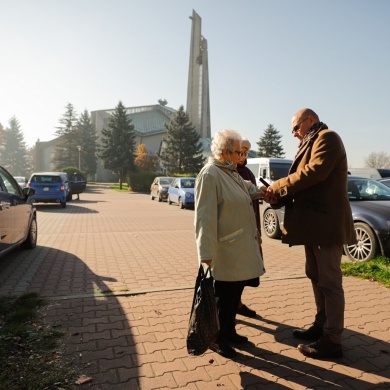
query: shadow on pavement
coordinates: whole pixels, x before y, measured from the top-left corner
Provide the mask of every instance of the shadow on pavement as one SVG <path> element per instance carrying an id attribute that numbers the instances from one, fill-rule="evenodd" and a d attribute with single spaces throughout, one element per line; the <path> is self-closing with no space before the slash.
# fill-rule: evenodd
<path id="1" fill-rule="evenodd" d="M 95 202 L 78 200 L 77 205 L 72 203 L 67 202 L 67 208 L 62 208 L 55 204 L 35 204 L 36 210 L 40 213 L 54 213 L 58 214 L 75 213 L 98 213 L 98 211 L 92 209 L 84 206 L 93 203 L 101 203 L 101 201 L 93 201 Z"/>
<path id="2" fill-rule="evenodd" d="M 114 278 L 95 274 L 81 259 L 70 253 L 51 248 L 40 247 L 45 250 L 41 254 L 41 259 L 35 273 L 28 282 L 27 291 L 34 291 L 48 298 L 51 302 L 46 309 L 46 322 L 57 329 L 65 333 L 65 357 L 71 360 L 81 373 L 92 378 L 92 382 L 83 385 L 83 389 L 112 389 L 120 383 L 128 382 L 130 386 L 138 386 L 136 382 L 138 366 L 137 350 L 133 335 L 129 315 L 125 313 L 120 302 L 111 292 L 110 284 L 118 281 Z M 123 378 L 118 378 L 117 371 L 123 368 L 123 374 L 132 377 L 127 380 Z"/>
<path id="3" fill-rule="evenodd" d="M 343 333 L 343 346 L 344 358 L 323 360 L 324 364 L 318 365 L 319 360 L 315 360 L 305 357 L 297 352 L 303 358 L 299 361 L 291 356 L 281 355 L 251 344 L 243 349 L 254 357 L 240 354 L 238 358 L 241 363 L 276 377 L 283 378 L 298 385 L 316 389 L 320 388 L 335 387 L 359 389 L 373 389 L 373 383 L 365 381 L 364 378 L 358 378 L 353 375 L 355 369 L 366 374 L 383 376 L 387 379 L 374 388 L 390 388 L 390 344 L 381 340 L 376 339 L 361 333 L 346 329 Z M 256 324 L 240 319 L 236 322 L 273 336 L 278 343 L 295 348 L 298 344 L 307 342 L 295 339 L 292 335 L 294 327 L 267 319 L 259 317 Z M 264 378 L 257 377 L 257 381 L 250 375 L 241 375 L 241 386 L 246 389 L 256 388 L 251 386 L 255 384 L 257 386 L 267 383 Z M 343 370 L 342 374 L 332 369 L 332 362 L 348 367 L 352 374 L 348 377 Z M 275 326 L 275 331 L 261 324 L 263 323 Z"/>

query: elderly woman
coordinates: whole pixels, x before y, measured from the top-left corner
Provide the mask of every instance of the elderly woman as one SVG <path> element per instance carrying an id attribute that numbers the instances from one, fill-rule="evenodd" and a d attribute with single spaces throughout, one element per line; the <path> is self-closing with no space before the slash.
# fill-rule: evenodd
<path id="1" fill-rule="evenodd" d="M 247 343 L 249 339 L 236 333 L 235 326 L 235 319 L 242 289 L 248 280 L 257 278 L 264 273 L 263 262 L 259 247 L 259 237 L 253 212 L 252 200 L 261 197 L 263 191 L 248 181 L 243 180 L 235 169 L 241 154 L 241 135 L 233 130 L 224 129 L 217 132 L 212 142 L 211 149 L 213 155 L 197 176 L 195 188 L 195 228 L 198 257 L 201 262 L 211 265 L 212 273 L 215 280 L 215 294 L 218 299 L 220 330 L 216 342 L 210 348 L 224 357 L 233 358 L 237 353 L 228 343 Z"/>

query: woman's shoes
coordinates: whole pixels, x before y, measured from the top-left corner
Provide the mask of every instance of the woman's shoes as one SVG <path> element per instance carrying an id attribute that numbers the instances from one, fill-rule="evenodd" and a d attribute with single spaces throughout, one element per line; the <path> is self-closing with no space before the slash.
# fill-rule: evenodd
<path id="1" fill-rule="evenodd" d="M 244 304 L 239 308 L 237 310 L 237 314 L 238 314 L 251 318 L 255 318 L 257 314 L 256 311 L 250 309 Z"/>

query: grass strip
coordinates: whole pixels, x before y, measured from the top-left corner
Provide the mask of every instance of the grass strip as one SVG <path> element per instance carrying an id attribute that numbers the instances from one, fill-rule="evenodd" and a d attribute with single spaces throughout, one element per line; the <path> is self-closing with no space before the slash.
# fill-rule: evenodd
<path id="1" fill-rule="evenodd" d="M 37 294 L 31 293 L 16 297 L 0 297 L 0 389 L 36 390 L 49 389 L 75 389 L 74 381 L 77 376 L 72 367 L 62 356 L 60 344 L 65 334 L 54 329 L 42 321 L 42 310 L 48 303 Z"/>
<path id="2" fill-rule="evenodd" d="M 341 268 L 344 275 L 349 276 L 353 276 L 377 282 L 383 285 L 388 288 L 390 288 L 390 259 L 382 256 L 379 256 L 370 261 L 366 262 L 345 262 L 341 264 Z"/>

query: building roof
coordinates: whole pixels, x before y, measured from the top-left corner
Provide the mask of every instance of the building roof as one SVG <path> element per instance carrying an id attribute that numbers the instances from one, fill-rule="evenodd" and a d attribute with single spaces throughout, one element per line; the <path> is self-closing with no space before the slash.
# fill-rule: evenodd
<path id="1" fill-rule="evenodd" d="M 171 115 L 177 110 L 158 104 L 156 105 L 142 106 L 126 108 L 126 112 L 129 116 L 135 129 L 135 132 L 140 136 L 147 136 L 167 132 L 164 124 L 170 121 Z M 105 124 L 107 123 L 110 117 L 115 110 L 116 109 L 109 109 L 107 110 L 103 110 L 93 111 L 93 113 L 99 115 L 103 119 Z"/>

